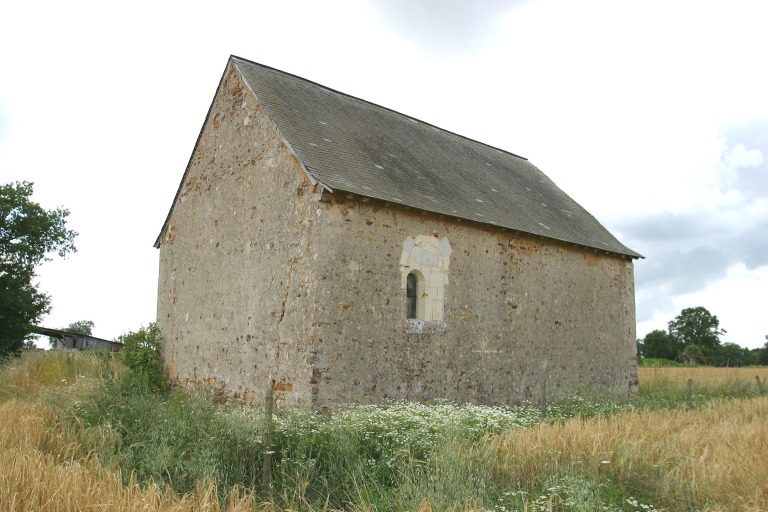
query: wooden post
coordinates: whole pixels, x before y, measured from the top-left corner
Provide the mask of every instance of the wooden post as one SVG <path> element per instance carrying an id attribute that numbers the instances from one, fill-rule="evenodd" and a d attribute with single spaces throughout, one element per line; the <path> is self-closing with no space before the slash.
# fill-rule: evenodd
<path id="1" fill-rule="evenodd" d="M 271 384 L 265 396 L 265 421 L 263 437 L 263 452 L 262 477 L 261 484 L 262 492 L 265 497 L 270 495 L 271 471 L 272 461 L 271 431 L 273 411 L 273 390 Z"/>
<path id="2" fill-rule="evenodd" d="M 686 400 L 687 408 L 690 409 L 692 408 L 692 379 L 688 379 L 687 383 L 687 387 Z"/>
<path id="3" fill-rule="evenodd" d="M 547 413 L 546 406 L 547 408 L 546 395 L 546 379 L 542 384 L 541 392 L 540 407 L 541 407 L 540 411 L 541 421 L 545 421 L 547 418 Z"/>
<path id="4" fill-rule="evenodd" d="M 759 375 L 756 375 L 755 377 L 758 390 L 759 394 L 762 395 L 764 394 L 763 387 L 763 382 L 762 383 Z M 765 379 L 762 380 L 764 381 Z"/>

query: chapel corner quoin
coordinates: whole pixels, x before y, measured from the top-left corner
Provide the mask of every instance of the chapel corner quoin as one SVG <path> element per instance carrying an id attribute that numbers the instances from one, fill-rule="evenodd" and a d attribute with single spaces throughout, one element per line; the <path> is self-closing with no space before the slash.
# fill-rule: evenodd
<path id="1" fill-rule="evenodd" d="M 623 245 L 528 160 L 290 74 L 233 56 L 228 62 L 171 207 L 155 244 L 160 252 L 157 324 L 162 333 L 164 362 L 172 381 L 181 386 L 201 387 L 248 403 L 260 400 L 271 386 L 280 407 L 303 406 L 320 412 L 353 403 L 374 403 L 390 399 L 512 405 L 539 397 L 543 388 L 553 398 L 579 391 L 622 398 L 637 390 L 633 261 L 641 256 Z"/>

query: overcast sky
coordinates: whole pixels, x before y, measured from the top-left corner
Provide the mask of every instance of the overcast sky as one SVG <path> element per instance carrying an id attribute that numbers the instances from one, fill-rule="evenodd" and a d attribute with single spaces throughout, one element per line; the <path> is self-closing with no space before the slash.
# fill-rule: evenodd
<path id="1" fill-rule="evenodd" d="M 75 1 L 8 2 L 0 22 L 0 183 L 22 180 L 35 182 L 35 199 L 47 208 L 64 206 L 70 210 L 69 226 L 79 232 L 76 255 L 40 267 L 40 288 L 51 295 L 54 308 L 42 325 L 56 328 L 84 318 L 95 321 L 94 335 L 110 339 L 155 319 L 158 253 L 152 246 L 163 223 L 230 53 L 274 67 L 528 158 L 626 244 L 647 257 L 636 262 L 638 337 L 665 325 L 685 307 L 705 306 L 729 333 L 722 339 L 750 347 L 762 346 L 768 329 L 768 72 L 766 65 L 768 2 L 537 0 L 326 1 L 98 2 Z"/>

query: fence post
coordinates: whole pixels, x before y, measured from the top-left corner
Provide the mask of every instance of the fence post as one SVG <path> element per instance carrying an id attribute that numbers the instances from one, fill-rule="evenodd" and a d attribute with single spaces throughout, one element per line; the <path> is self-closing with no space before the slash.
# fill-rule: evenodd
<path id="1" fill-rule="evenodd" d="M 763 384 L 765 380 L 764 378 L 762 383 L 759 375 L 756 375 L 755 377 L 758 390 L 759 394 L 762 395 L 764 394 L 763 385 Z"/>
<path id="2" fill-rule="evenodd" d="M 540 405 L 540 411 L 541 421 L 545 421 L 547 418 L 547 411 L 546 406 L 547 408 L 546 391 L 546 379 L 542 384 L 541 392 Z"/>
<path id="3" fill-rule="evenodd" d="M 263 437 L 263 444 L 262 473 L 261 488 L 264 496 L 269 496 L 270 491 L 272 460 L 271 432 L 273 411 L 273 390 L 270 384 L 265 397 L 265 423 Z"/>
<path id="4" fill-rule="evenodd" d="M 692 409 L 692 379 L 689 378 L 687 382 L 686 403 L 688 409 Z"/>

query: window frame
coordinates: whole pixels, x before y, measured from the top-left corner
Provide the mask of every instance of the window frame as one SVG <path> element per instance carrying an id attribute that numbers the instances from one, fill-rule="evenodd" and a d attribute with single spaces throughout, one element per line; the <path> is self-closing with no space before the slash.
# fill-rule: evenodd
<path id="1" fill-rule="evenodd" d="M 419 310 L 420 288 L 424 288 L 419 283 L 424 280 L 419 278 L 416 271 L 410 271 L 406 277 L 406 318 L 412 320 L 420 319 L 419 316 Z M 423 304 L 421 309 L 423 310 Z"/>

